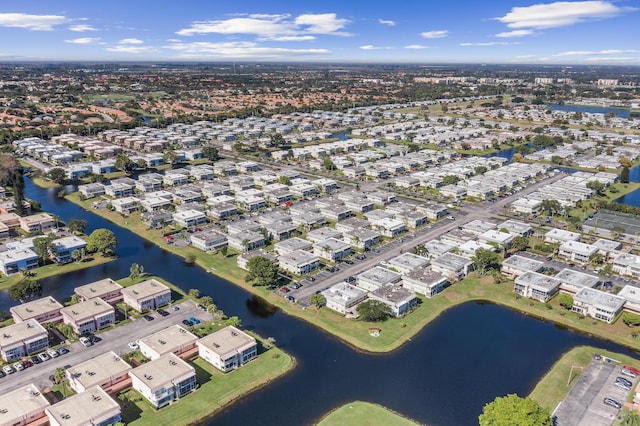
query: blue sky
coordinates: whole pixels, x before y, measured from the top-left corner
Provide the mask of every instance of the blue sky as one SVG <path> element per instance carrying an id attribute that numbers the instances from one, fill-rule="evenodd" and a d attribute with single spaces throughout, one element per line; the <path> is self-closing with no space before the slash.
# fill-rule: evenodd
<path id="1" fill-rule="evenodd" d="M 162 0 L 49 0 L 3 0 L 0 7 L 0 61 L 40 60 L 121 61 L 236 61 L 470 63 L 592 64 L 640 64 L 640 0 L 600 0 L 544 2 L 537 0 L 528 1 L 430 0 L 378 1 L 326 0 L 322 1 L 256 0 L 231 1 L 209 0 L 166 1 Z"/>

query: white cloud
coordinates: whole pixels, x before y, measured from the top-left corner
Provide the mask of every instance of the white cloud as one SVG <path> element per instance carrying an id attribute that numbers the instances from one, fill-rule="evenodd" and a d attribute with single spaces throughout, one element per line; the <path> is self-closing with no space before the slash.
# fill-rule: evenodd
<path id="1" fill-rule="evenodd" d="M 250 15 L 223 20 L 195 22 L 189 27 L 177 31 L 177 35 L 190 36 L 198 34 L 249 34 L 258 36 L 262 40 L 269 40 L 282 41 L 284 37 L 289 37 L 288 41 L 303 41 L 312 40 L 309 34 L 319 34 L 345 36 L 350 34 L 339 31 L 350 22 L 346 19 L 337 18 L 335 12 L 325 14 L 303 14 L 296 17 L 292 20 L 290 15 L 266 15 L 262 14 Z"/>
<path id="2" fill-rule="evenodd" d="M 513 7 L 510 12 L 503 16 L 495 19 L 506 24 L 510 28 L 527 28 L 540 29 L 567 26 L 591 20 L 608 18 L 616 16 L 627 10 L 633 10 L 633 9 L 619 7 L 607 1 L 599 1 L 578 1 L 574 2 L 564 1 L 545 4 L 539 4 L 523 7 Z"/>
<path id="3" fill-rule="evenodd" d="M 588 51 L 570 51 L 558 53 L 552 56 L 555 57 L 570 56 L 581 56 L 602 55 L 616 55 L 621 54 L 636 53 L 640 52 L 640 51 L 636 50 L 628 50 L 610 49 L 612 50 Z"/>
<path id="4" fill-rule="evenodd" d="M 640 61 L 640 58 L 636 57 L 589 57 L 591 58 L 587 58 L 584 60 L 591 62 L 609 61 L 622 62 L 629 62 L 633 61 L 636 62 Z"/>
<path id="5" fill-rule="evenodd" d="M 222 42 L 218 43 L 208 42 L 175 43 L 162 47 L 181 52 L 180 58 L 226 57 L 231 58 L 282 58 L 299 56 L 318 55 L 326 55 L 332 52 L 326 49 L 292 49 L 282 48 L 260 47 L 255 42 L 241 41 L 234 42 Z"/>
<path id="6" fill-rule="evenodd" d="M 346 26 L 350 21 L 346 19 L 338 18 L 335 13 L 329 13 L 325 14 L 304 14 L 297 17 L 294 22 L 299 26 L 307 26 L 303 31 L 307 33 L 320 34 L 347 35 L 349 34 L 338 32 L 338 31 Z"/>
<path id="7" fill-rule="evenodd" d="M 527 29 L 523 30 L 515 30 L 507 32 L 503 32 L 496 34 L 495 33 L 495 37 L 502 38 L 509 38 L 522 37 L 532 35 L 536 33 L 532 30 L 528 30 Z"/>
<path id="8" fill-rule="evenodd" d="M 309 35 L 292 35 L 288 36 L 284 34 L 283 36 L 263 37 L 258 38 L 259 41 L 306 41 L 315 40 L 317 36 Z"/>
<path id="9" fill-rule="evenodd" d="M 127 38 L 125 39 L 120 39 L 122 40 L 118 41 L 118 44 L 123 45 L 132 45 L 143 44 L 144 42 L 145 41 L 135 38 Z"/>
<path id="10" fill-rule="evenodd" d="M 94 44 L 99 43 L 101 39 L 99 38 L 91 38 L 87 37 L 85 38 L 79 38 L 67 40 L 65 40 L 65 42 L 75 44 Z"/>
<path id="11" fill-rule="evenodd" d="M 84 24 L 78 24 L 76 25 L 72 25 L 67 28 L 71 31 L 78 32 L 94 31 L 98 31 L 95 28 L 90 25 Z"/>
<path id="12" fill-rule="evenodd" d="M 122 45 L 116 45 L 118 46 L 107 47 L 106 50 L 110 52 L 125 53 L 130 53 L 134 54 L 141 53 L 153 53 L 159 51 L 153 47 L 149 46 Z"/>
<path id="13" fill-rule="evenodd" d="M 434 31 L 429 31 L 420 33 L 420 34 L 423 38 L 432 39 L 447 37 L 448 35 L 448 30 L 432 30 Z"/>
<path id="14" fill-rule="evenodd" d="M 428 49 L 429 47 L 430 46 L 426 46 L 417 44 L 414 44 L 410 45 L 404 46 L 405 49 Z"/>
<path id="15" fill-rule="evenodd" d="M 463 46 L 490 46 L 507 45 L 520 44 L 516 42 L 464 42 L 466 43 L 461 43 L 458 45 Z"/>
<path id="16" fill-rule="evenodd" d="M 383 24 L 381 25 L 394 26 L 396 25 L 396 22 L 391 20 L 378 19 L 378 23 Z"/>
<path id="17" fill-rule="evenodd" d="M 366 50 L 388 50 L 393 48 L 391 47 L 380 46 L 368 45 L 364 45 L 359 47 L 361 48 L 359 49 Z"/>
<path id="18" fill-rule="evenodd" d="M 21 28 L 36 31 L 50 31 L 54 29 L 54 26 L 64 24 L 69 20 L 66 17 L 57 15 L 35 15 L 20 13 L 0 13 L 0 27 L 6 27 Z"/>

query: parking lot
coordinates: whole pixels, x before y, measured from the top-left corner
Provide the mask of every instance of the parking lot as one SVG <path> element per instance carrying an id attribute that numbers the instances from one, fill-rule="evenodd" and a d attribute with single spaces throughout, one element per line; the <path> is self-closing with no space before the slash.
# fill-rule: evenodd
<path id="1" fill-rule="evenodd" d="M 150 320 L 139 318 L 127 324 L 110 328 L 103 330 L 96 335 L 96 340 L 93 345 L 86 347 L 78 341 L 67 346 L 69 352 L 65 354 L 29 367 L 22 371 L 18 371 L 0 378 L 0 385 L 4 391 L 8 392 L 33 382 L 42 389 L 52 386 L 50 376 L 54 374 L 55 369 L 60 367 L 67 368 L 112 350 L 119 355 L 132 351 L 128 344 L 175 324 L 182 325 L 182 321 L 193 317 L 203 321 L 211 321 L 211 315 L 204 310 L 198 308 L 193 301 L 186 301 L 177 305 L 178 310 L 174 310 L 173 306 L 165 308 L 169 315 L 163 316 L 154 311 L 149 313 Z"/>
<path id="2" fill-rule="evenodd" d="M 620 411 L 618 408 L 604 403 L 604 398 L 610 398 L 622 404 L 626 401 L 629 394 L 634 388 L 630 391 L 615 385 L 617 377 L 622 377 L 631 381 L 635 387 L 637 380 L 621 374 L 621 365 L 614 363 L 609 363 L 594 359 L 585 369 L 567 396 L 559 405 L 554 412 L 555 425 L 560 426 L 576 425 L 605 426 L 613 425 Z M 579 372 L 574 369 L 575 374 Z"/>

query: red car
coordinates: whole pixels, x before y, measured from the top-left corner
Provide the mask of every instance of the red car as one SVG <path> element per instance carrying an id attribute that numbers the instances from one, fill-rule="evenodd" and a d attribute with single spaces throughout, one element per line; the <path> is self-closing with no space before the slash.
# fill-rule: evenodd
<path id="1" fill-rule="evenodd" d="M 636 375 L 640 375 L 640 369 L 638 369 L 634 367 L 625 365 L 625 366 L 621 367 L 624 369 L 632 372 L 636 374 Z"/>
<path id="2" fill-rule="evenodd" d="M 23 362 L 22 360 L 22 365 L 26 368 L 28 368 L 34 365 L 33 364 L 30 360 L 24 360 Z"/>

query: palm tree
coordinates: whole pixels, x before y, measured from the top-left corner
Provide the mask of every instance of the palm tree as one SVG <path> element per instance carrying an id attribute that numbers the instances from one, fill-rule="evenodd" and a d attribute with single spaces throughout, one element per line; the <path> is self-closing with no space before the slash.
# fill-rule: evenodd
<path id="1" fill-rule="evenodd" d="M 247 238 L 243 239 L 241 244 L 244 252 L 248 251 L 248 249 L 250 242 Z"/>
<path id="2" fill-rule="evenodd" d="M 60 367 L 59 367 L 54 370 L 54 382 L 57 384 L 62 384 L 63 393 L 63 397 L 66 398 L 66 385 L 67 377 L 64 368 Z"/>

